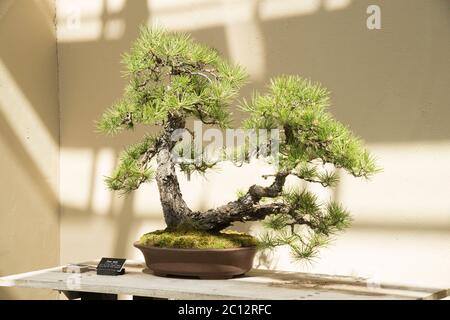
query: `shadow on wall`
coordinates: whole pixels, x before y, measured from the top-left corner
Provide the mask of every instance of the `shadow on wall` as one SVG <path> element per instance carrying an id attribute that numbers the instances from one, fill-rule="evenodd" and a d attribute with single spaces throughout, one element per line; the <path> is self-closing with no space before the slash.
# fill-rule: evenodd
<path id="1" fill-rule="evenodd" d="M 8 289 L 4 288 L 0 288 L 0 299 L 3 300 L 9 300 L 13 299 L 13 296 L 10 294 Z M 6 276 L 4 274 L 0 272 L 0 277 L 2 276 Z"/>
<path id="2" fill-rule="evenodd" d="M 450 128 L 446 122 L 450 115 L 448 107 L 450 93 L 447 89 L 450 74 L 447 57 L 449 50 L 449 2 L 444 0 L 435 1 L 431 4 L 419 0 L 377 1 L 382 9 L 382 30 L 367 30 L 366 25 L 366 8 L 374 1 L 326 0 L 183 1 L 143 0 L 124 1 L 102 0 L 89 1 L 57 0 L 61 123 L 60 145 L 61 149 L 61 262 L 91 258 L 108 253 L 118 256 L 128 256 L 132 242 L 139 233 L 164 226 L 156 186 L 152 184 L 126 198 L 120 198 L 105 189 L 102 178 L 114 168 L 117 155 L 125 146 L 140 139 L 146 128 L 140 128 L 113 138 L 97 135 L 94 131 L 94 120 L 121 95 L 126 81 L 121 76 L 120 55 L 129 49 L 131 43 L 137 37 L 139 24 L 158 24 L 172 30 L 188 31 L 198 40 L 214 47 L 230 59 L 243 65 L 251 72 L 252 81 L 241 94 L 248 98 L 253 90 L 263 90 L 270 77 L 282 74 L 298 74 L 321 82 L 332 91 L 333 115 L 348 125 L 371 145 L 383 146 L 436 144 L 450 141 Z M 195 208 L 203 209 L 234 199 L 236 189 L 252 185 L 259 171 L 243 168 L 225 176 L 215 175 L 208 183 L 199 178 L 189 182 L 181 181 L 188 203 Z M 395 187 L 399 179 L 408 180 L 409 186 L 421 182 L 412 177 L 421 164 L 408 166 L 407 176 L 385 176 L 381 186 L 361 195 L 362 199 L 383 198 L 382 189 L 386 183 Z M 27 88 L 27 77 L 20 74 L 20 66 L 10 65 L 4 61 L 29 100 L 35 99 Z M 409 210 L 409 201 L 414 195 L 405 191 L 393 199 Z M 339 187 L 334 197 L 341 198 L 342 192 L 349 188 L 347 184 Z M 246 115 L 234 109 L 236 125 Z M 436 190 L 428 185 L 422 186 L 424 193 L 432 193 Z M 403 161 L 411 161 L 417 150 L 413 149 Z M 387 214 L 391 214 L 392 208 L 380 207 Z M 405 157 L 397 147 L 397 158 Z M 220 195 L 212 189 L 221 185 Z M 388 173 L 390 163 L 382 163 Z M 432 179 L 440 179 L 437 173 Z M 399 226 L 406 221 L 400 219 Z M 364 211 L 368 206 L 357 209 Z"/>
<path id="3" fill-rule="evenodd" d="M 57 63 L 55 30 L 53 20 L 55 13 L 53 1 L 4 0 L 0 2 L 0 76 L 0 176 L 3 182 L 0 186 L 0 267 L 3 275 L 50 267 L 59 262 L 59 227 L 58 174 L 59 112 L 57 97 Z M 47 290 L 25 290 L 12 288 L 0 290 L 0 298 L 17 299 L 55 298 L 57 295 Z"/>
<path id="4" fill-rule="evenodd" d="M 227 57 L 246 66 L 252 74 L 252 83 L 244 89 L 243 96 L 248 97 L 254 89 L 262 90 L 270 77 L 280 74 L 298 74 L 321 82 L 331 90 L 334 106 L 332 112 L 370 144 L 423 143 L 449 140 L 450 129 L 447 125 L 449 93 L 445 86 L 448 82 L 447 43 L 448 29 L 441 25 L 448 22 L 448 1 L 435 1 L 432 5 L 417 1 L 381 1 L 382 13 L 382 30 L 369 31 L 366 27 L 366 11 L 369 1 L 288 1 L 267 1 L 202 1 L 198 2 L 128 1 L 91 1 L 88 6 L 79 5 L 79 12 L 74 1 L 64 1 L 59 9 L 59 48 L 62 120 L 61 124 L 63 223 L 82 225 L 86 215 L 100 211 L 100 219 L 113 219 L 115 227 L 108 233 L 115 236 L 115 243 L 111 251 L 117 255 L 125 255 L 133 239 L 130 235 L 138 233 L 145 221 L 162 227 L 156 186 L 147 187 L 125 199 L 119 199 L 97 189 L 104 188 L 101 179 L 114 165 L 115 158 L 124 146 L 140 138 L 145 129 L 111 138 L 96 135 L 93 130 L 93 119 L 98 119 L 103 110 L 121 96 L 125 80 L 119 77 L 121 71 L 120 56 L 138 35 L 138 26 L 143 23 L 162 25 L 171 30 L 181 30 L 191 32 L 194 38 L 216 48 Z M 225 186 L 226 191 L 220 198 L 195 178 L 185 193 L 193 206 L 202 209 L 233 199 L 234 193 L 234 176 L 215 178 L 215 185 Z M 74 153 L 84 154 L 86 166 L 85 174 L 77 175 L 71 166 L 64 162 L 66 152 L 71 158 Z M 86 232 L 101 232 L 102 228 L 86 228 Z M 236 110 L 236 124 L 244 116 Z M 142 201 L 143 215 L 135 214 Z M 254 182 L 249 178 L 243 184 L 248 186 Z M 74 195 L 82 188 L 84 197 Z"/>

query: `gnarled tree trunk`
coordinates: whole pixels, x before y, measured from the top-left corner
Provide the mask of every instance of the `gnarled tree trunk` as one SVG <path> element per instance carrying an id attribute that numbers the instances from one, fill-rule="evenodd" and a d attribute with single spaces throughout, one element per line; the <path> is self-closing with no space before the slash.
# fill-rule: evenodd
<path id="1" fill-rule="evenodd" d="M 186 219 L 191 212 L 184 200 L 182 196 L 175 170 L 175 163 L 171 152 L 177 141 L 173 141 L 173 134 L 175 130 L 185 127 L 185 120 L 181 117 L 171 116 L 166 123 L 159 141 L 159 151 L 156 158 L 157 162 L 156 179 L 160 195 L 160 199 L 162 206 L 164 216 L 168 229 L 176 229 L 180 224 L 184 223 Z"/>
<path id="2" fill-rule="evenodd" d="M 246 194 L 238 199 L 230 202 L 222 206 L 208 210 L 204 212 L 196 211 L 192 211 L 187 205 L 183 199 L 175 169 L 175 164 L 172 153 L 173 148 L 177 142 L 173 140 L 173 134 L 175 130 L 184 128 L 185 122 L 184 118 L 171 115 L 165 125 L 159 140 L 159 151 L 157 155 L 157 162 L 156 179 L 158 187 L 165 220 L 168 229 L 174 230 L 183 225 L 183 227 L 191 226 L 194 230 L 215 231 L 219 231 L 230 226 L 233 222 L 240 221 L 254 221 L 264 219 L 265 216 L 276 213 L 288 212 L 284 212 L 290 209 L 281 203 L 276 203 L 261 205 L 258 202 L 264 197 L 277 197 L 281 192 L 288 173 L 281 172 L 276 175 L 274 181 L 270 186 L 266 187 L 255 185 L 251 186 Z"/>

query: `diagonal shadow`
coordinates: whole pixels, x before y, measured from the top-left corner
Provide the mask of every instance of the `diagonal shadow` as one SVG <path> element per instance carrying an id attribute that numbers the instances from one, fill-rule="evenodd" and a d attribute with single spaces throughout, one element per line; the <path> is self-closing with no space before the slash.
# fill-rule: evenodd
<path id="1" fill-rule="evenodd" d="M 35 163 L 23 146 L 21 141 L 18 139 L 10 125 L 1 112 L 0 113 L 0 133 L 4 141 L 15 155 L 14 159 L 19 163 L 23 169 L 28 175 L 31 182 L 36 185 L 35 190 L 41 194 L 43 198 L 47 200 L 47 202 L 58 206 L 58 198 L 54 191 L 50 187 L 46 181 L 47 179 L 42 175 L 41 170 L 37 167 Z"/>

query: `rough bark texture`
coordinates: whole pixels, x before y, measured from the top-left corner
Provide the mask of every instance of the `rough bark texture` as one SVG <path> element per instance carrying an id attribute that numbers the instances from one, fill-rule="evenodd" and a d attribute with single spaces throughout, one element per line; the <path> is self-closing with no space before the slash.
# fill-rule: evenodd
<path id="1" fill-rule="evenodd" d="M 260 200 L 267 197 L 273 198 L 279 196 L 282 191 L 288 172 L 280 172 L 275 175 L 275 180 L 271 185 L 266 187 L 257 185 L 251 186 L 246 194 L 238 199 L 230 202 L 222 206 L 202 212 L 198 211 L 193 212 L 183 200 L 175 170 L 175 165 L 171 152 L 177 141 L 172 141 L 172 134 L 177 129 L 184 128 L 185 122 L 182 117 L 170 116 L 165 125 L 158 146 L 156 179 L 159 190 L 164 216 L 168 229 L 176 229 L 182 225 L 183 227 L 190 226 L 196 230 L 213 231 L 219 231 L 230 226 L 233 222 L 240 221 L 254 221 L 264 219 L 266 216 L 277 213 L 287 212 L 289 209 L 286 205 L 281 203 L 259 204 Z"/>
<path id="2" fill-rule="evenodd" d="M 180 128 L 184 128 L 185 122 L 182 117 L 170 116 L 163 129 L 163 132 L 159 140 L 159 151 L 156 158 L 157 162 L 156 179 L 160 195 L 160 199 L 166 224 L 169 229 L 174 229 L 185 220 L 191 211 L 183 199 L 176 174 L 175 169 L 175 164 L 172 158 L 171 151 L 177 142 L 172 140 L 172 135 L 175 130 Z"/>
<path id="3" fill-rule="evenodd" d="M 288 209 L 285 205 L 278 203 L 273 203 L 260 206 L 259 201 L 265 197 L 277 197 L 281 193 L 288 173 L 280 172 L 275 176 L 275 180 L 270 186 L 266 187 L 255 185 L 251 186 L 246 194 L 238 199 L 217 208 L 211 209 L 204 212 L 191 212 L 189 215 L 196 229 L 216 231 L 229 227 L 233 222 L 240 221 L 251 221 L 262 220 L 268 215 L 276 213 L 280 213 Z"/>

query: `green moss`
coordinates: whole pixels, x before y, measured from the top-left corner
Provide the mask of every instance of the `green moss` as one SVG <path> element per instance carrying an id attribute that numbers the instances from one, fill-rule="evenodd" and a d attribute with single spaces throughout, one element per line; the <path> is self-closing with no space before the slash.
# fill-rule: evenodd
<path id="1" fill-rule="evenodd" d="M 211 233 L 199 231 L 174 231 L 159 230 L 142 235 L 139 241 L 139 244 L 158 247 L 175 248 L 187 248 L 210 249 L 219 249 L 234 248 L 256 246 L 258 243 L 256 239 L 250 235 L 229 230 L 216 233 Z"/>

